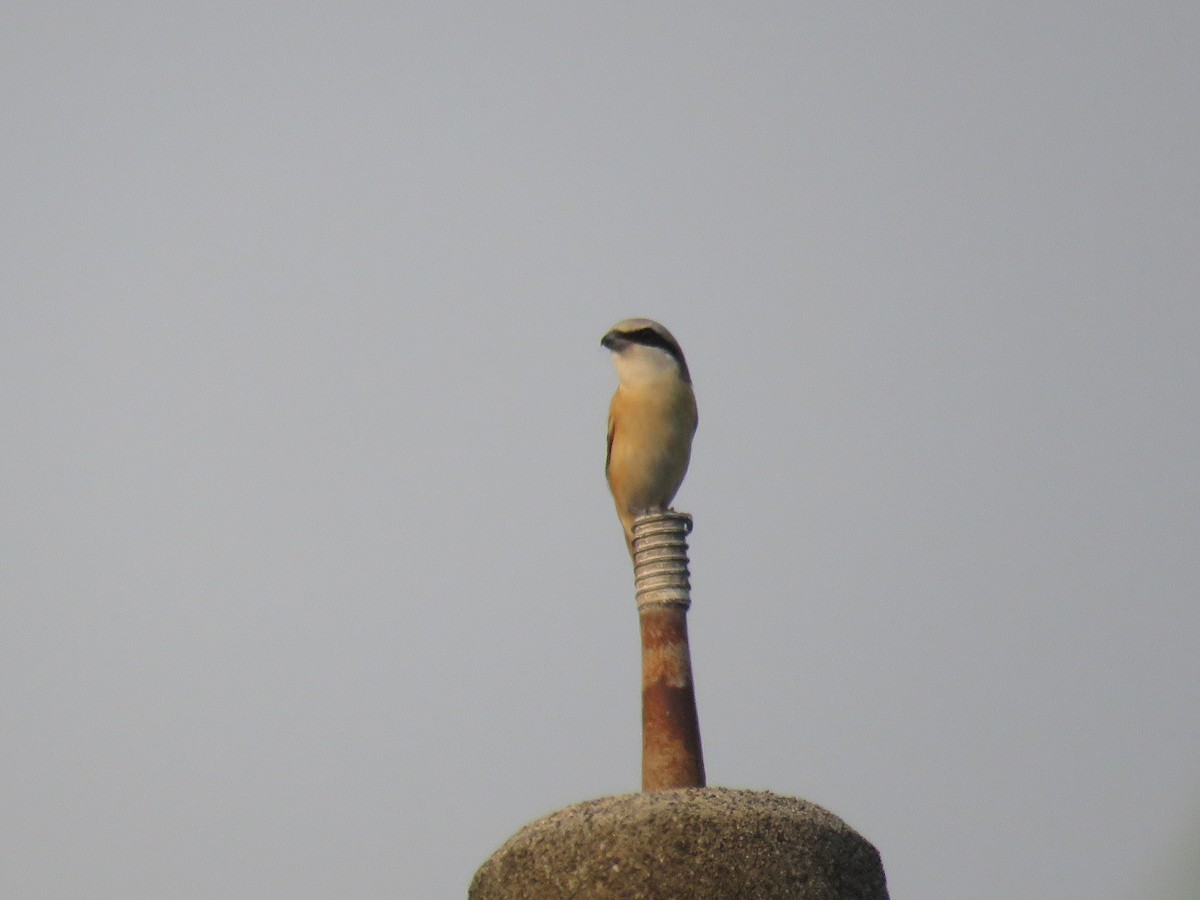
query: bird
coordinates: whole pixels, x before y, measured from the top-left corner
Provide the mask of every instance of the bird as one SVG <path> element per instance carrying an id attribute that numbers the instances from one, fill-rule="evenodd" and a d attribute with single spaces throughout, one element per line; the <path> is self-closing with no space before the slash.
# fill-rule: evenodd
<path id="1" fill-rule="evenodd" d="M 698 425 L 698 412 L 689 370 L 679 344 L 665 326 L 646 318 L 628 318 L 617 323 L 601 338 L 601 345 L 612 352 L 619 383 L 609 406 L 605 473 L 631 558 L 633 554 L 633 522 L 639 514 L 667 509 L 683 481 L 689 464 L 693 437 Z"/>

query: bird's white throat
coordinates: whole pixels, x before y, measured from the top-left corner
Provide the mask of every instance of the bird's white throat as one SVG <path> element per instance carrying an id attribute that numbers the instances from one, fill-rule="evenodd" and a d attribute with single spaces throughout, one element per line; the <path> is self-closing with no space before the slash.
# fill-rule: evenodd
<path id="1" fill-rule="evenodd" d="M 670 354 L 658 348 L 639 345 L 633 345 L 625 348 L 613 357 L 616 370 L 621 383 L 630 386 L 636 386 L 666 379 L 679 379 L 679 368 L 677 362 Z"/>

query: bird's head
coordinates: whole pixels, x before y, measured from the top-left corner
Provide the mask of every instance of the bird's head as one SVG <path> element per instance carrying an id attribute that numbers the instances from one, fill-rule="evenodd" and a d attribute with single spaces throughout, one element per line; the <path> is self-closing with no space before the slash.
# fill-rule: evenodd
<path id="1" fill-rule="evenodd" d="M 690 384 L 690 377 L 683 353 L 678 343 L 667 329 L 659 323 L 645 318 L 629 318 L 618 323 L 602 337 L 601 345 L 613 352 L 615 366 L 622 384 L 632 385 L 674 377 Z"/>

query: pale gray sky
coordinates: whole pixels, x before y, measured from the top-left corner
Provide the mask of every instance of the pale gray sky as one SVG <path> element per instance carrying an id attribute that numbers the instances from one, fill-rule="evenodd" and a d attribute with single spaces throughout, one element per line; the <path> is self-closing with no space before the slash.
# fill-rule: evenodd
<path id="1" fill-rule="evenodd" d="M 602 477 L 606 403 L 616 380 L 598 338 L 619 318 L 646 314 L 667 323 L 687 351 L 702 411 L 691 472 L 676 505 L 694 514 L 692 644 L 710 781 L 804 796 L 840 814 L 881 849 L 894 898 L 1195 899 L 1200 843 L 1200 83 L 1200 5 L 1182 3 L 850 4 L 17 4 L 0 13 L 0 90 L 4 112 L 0 286 L 0 529 L 0 896 L 51 898 L 462 898 L 475 867 L 520 825 L 562 805 L 639 786 L 638 644 L 627 557 Z"/>

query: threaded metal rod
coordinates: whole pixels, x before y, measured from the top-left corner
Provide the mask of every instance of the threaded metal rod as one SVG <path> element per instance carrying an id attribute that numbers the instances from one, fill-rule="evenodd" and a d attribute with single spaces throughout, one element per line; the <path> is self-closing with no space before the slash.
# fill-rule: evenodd
<path id="1" fill-rule="evenodd" d="M 639 515 L 633 525 L 635 585 L 642 641 L 643 757 L 643 792 L 706 785 L 685 615 L 691 603 L 686 536 L 693 524 L 690 515 L 669 511 Z"/>

